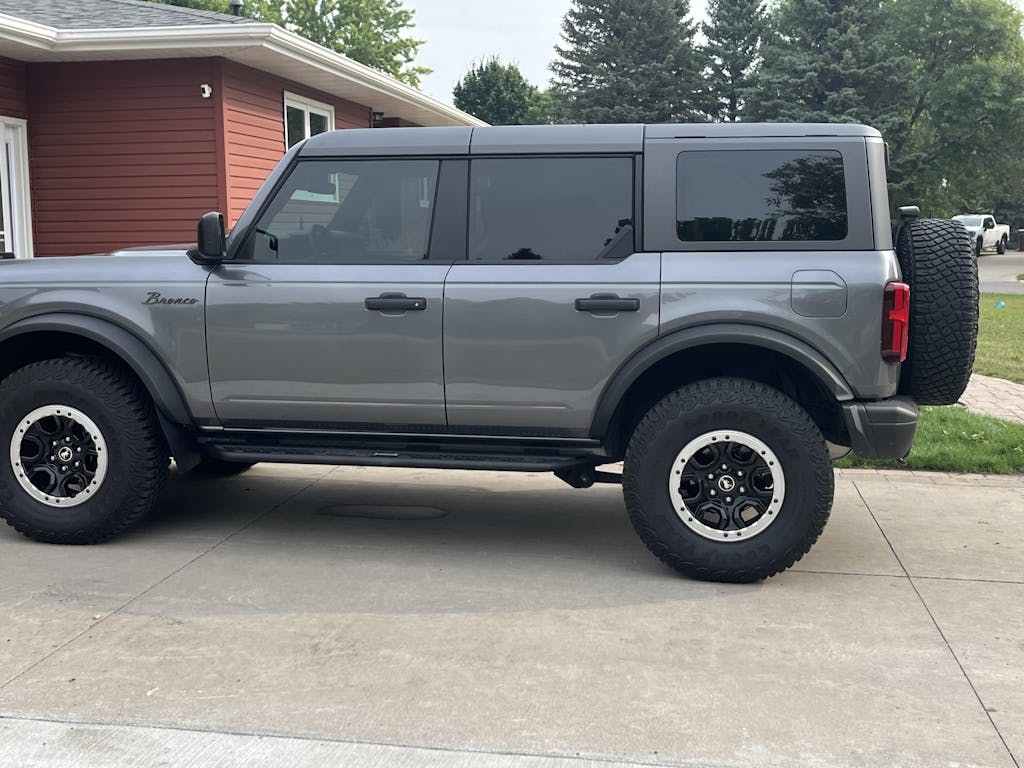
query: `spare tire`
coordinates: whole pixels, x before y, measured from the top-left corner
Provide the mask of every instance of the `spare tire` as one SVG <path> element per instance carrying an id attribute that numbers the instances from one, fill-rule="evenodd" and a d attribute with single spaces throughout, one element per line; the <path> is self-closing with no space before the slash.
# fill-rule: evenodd
<path id="1" fill-rule="evenodd" d="M 912 396 L 920 405 L 948 405 L 956 403 L 966 388 L 974 364 L 979 314 L 979 294 L 977 265 L 972 237 L 958 221 L 931 219 L 910 222 L 901 227 L 897 240 L 897 254 L 904 281 L 911 286 L 910 298 L 908 356 L 901 369 L 900 393 Z"/>

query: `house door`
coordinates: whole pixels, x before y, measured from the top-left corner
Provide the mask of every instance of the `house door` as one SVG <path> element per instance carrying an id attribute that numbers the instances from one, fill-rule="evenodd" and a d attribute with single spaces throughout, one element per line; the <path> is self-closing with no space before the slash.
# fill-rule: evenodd
<path id="1" fill-rule="evenodd" d="M 14 254 L 15 258 L 28 258 L 32 256 L 31 211 L 29 200 L 28 165 L 26 121 L 14 118 L 0 117 L 0 202 L 0 253 Z"/>

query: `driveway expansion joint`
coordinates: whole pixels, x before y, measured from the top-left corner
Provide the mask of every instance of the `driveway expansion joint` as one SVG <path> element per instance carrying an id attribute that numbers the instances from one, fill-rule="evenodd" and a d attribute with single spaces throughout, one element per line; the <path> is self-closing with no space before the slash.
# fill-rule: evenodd
<path id="1" fill-rule="evenodd" d="M 900 567 L 904 572 L 909 583 L 936 630 L 959 669 L 974 695 L 985 716 L 988 720 L 1014 766 L 1021 768 L 1020 763 L 993 719 L 991 710 L 984 702 L 980 694 L 931 610 L 917 586 L 913 577 L 909 572 L 857 484 L 853 482 L 854 487 L 887 544 Z"/>

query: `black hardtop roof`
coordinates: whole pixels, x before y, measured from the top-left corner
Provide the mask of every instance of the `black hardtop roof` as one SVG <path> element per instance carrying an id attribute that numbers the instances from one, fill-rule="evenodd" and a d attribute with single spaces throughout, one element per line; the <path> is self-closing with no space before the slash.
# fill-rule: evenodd
<path id="1" fill-rule="evenodd" d="M 877 130 L 864 125 L 818 123 L 700 123 L 688 124 L 544 125 L 465 127 L 346 129 L 320 134 L 307 140 L 299 153 L 303 156 L 362 155 L 443 155 L 577 153 L 640 153 L 645 140 L 684 138 L 763 138 L 812 136 L 861 137 L 881 137 Z"/>

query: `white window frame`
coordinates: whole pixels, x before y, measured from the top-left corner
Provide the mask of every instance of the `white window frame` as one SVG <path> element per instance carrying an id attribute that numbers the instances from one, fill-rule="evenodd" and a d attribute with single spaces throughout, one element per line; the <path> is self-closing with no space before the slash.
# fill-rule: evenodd
<path id="1" fill-rule="evenodd" d="M 310 113 L 317 114 L 326 118 L 327 130 L 331 131 L 335 129 L 335 115 L 334 106 L 286 91 L 284 95 L 283 117 L 284 121 L 284 141 L 286 151 L 288 142 L 287 129 L 288 123 L 287 117 L 288 107 L 304 110 L 304 138 L 310 138 Z"/>
<path id="2" fill-rule="evenodd" d="M 23 119 L 0 116 L 0 182 L 2 186 L 3 228 L 5 239 L 5 249 L 20 259 L 30 258 L 34 255 L 32 231 L 27 132 L 27 121 Z"/>

